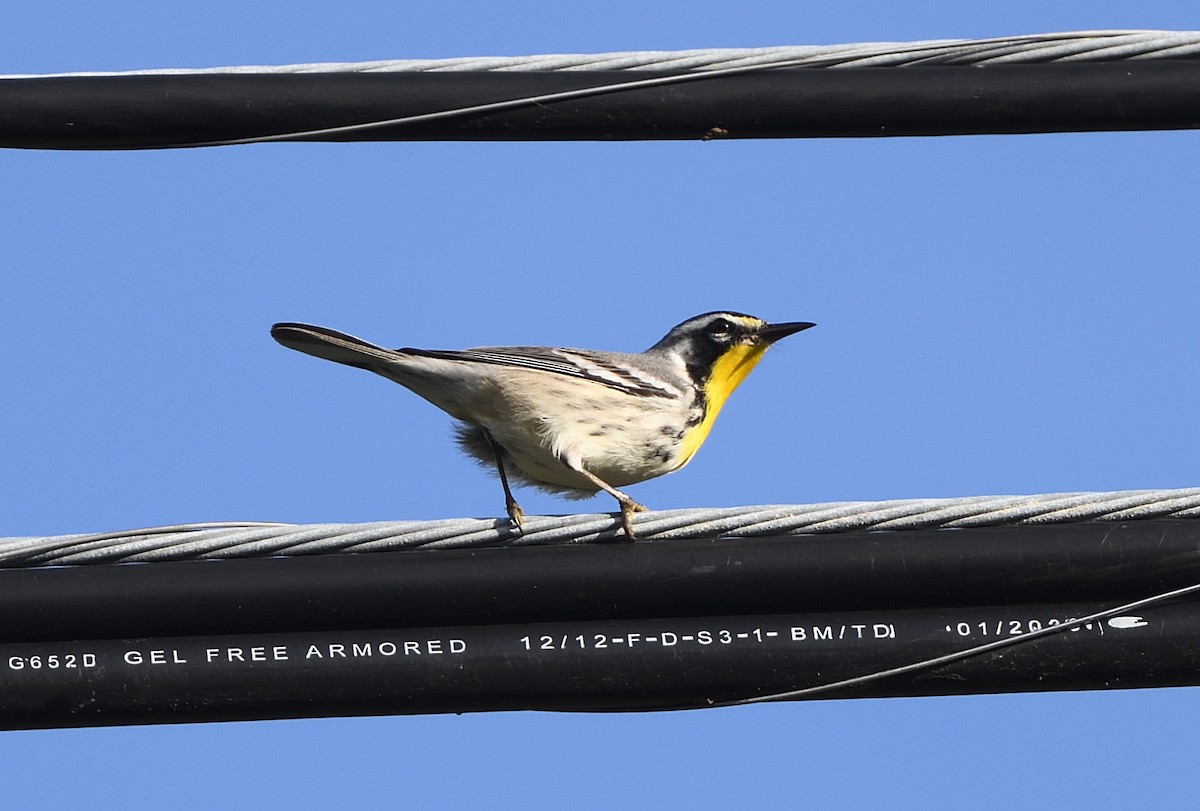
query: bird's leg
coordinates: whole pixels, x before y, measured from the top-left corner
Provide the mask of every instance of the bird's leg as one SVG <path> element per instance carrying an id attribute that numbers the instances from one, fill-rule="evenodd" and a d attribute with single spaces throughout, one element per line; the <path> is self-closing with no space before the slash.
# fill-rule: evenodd
<path id="1" fill-rule="evenodd" d="M 632 541 L 636 539 L 633 524 L 633 513 L 647 511 L 645 506 L 635 501 L 631 497 L 611 486 L 589 471 L 579 462 L 560 456 L 560 459 L 567 467 L 585 477 L 600 489 L 614 497 L 620 506 L 622 517 L 622 524 L 627 540 Z"/>
<path id="2" fill-rule="evenodd" d="M 519 533 L 523 534 L 523 521 L 524 515 L 522 510 L 512 495 L 502 460 L 502 451 L 489 432 L 485 429 L 481 429 L 487 443 L 492 452 L 502 486 L 504 491 L 506 502 L 506 510 L 509 518 Z"/>

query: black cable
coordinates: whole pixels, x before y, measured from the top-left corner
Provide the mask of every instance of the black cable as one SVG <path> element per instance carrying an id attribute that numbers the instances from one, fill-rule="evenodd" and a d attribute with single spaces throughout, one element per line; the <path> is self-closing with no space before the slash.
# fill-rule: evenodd
<path id="1" fill-rule="evenodd" d="M 0 79 L 0 146 L 66 149 L 125 149 L 209 145 L 260 140 L 599 140 L 879 136 L 1120 130 L 1191 129 L 1200 125 L 1200 60 L 1151 60 L 1139 62 L 815 69 L 755 69 L 737 73 L 637 71 L 581 71 L 134 75 Z"/>
<path id="2" fill-rule="evenodd" d="M 1196 684 L 1200 679 L 1200 603 L 1185 591 L 1200 581 L 1200 522 L 1183 519 L 1151 520 L 729 540 L 424 551 L 0 570 L 0 727 L 15 728 L 336 715 L 516 709 L 621 710 L 699 707 L 781 697 L 922 695 Z M 1050 637 L 1042 630 L 1148 597 L 1172 598 L 1168 604 L 1141 603 L 1126 616 L 1098 618 Z M 1004 649 L 980 649 L 1003 639 Z"/>

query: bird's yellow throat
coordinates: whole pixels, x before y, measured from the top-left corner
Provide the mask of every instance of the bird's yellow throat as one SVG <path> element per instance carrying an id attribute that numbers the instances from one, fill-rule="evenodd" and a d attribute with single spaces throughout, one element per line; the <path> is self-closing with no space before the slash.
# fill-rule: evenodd
<path id="1" fill-rule="evenodd" d="M 687 464 L 706 439 L 719 412 L 728 397 L 746 377 L 762 357 L 768 346 L 764 343 L 747 345 L 738 344 L 731 347 L 716 360 L 706 381 L 704 391 L 706 402 L 705 414 L 702 422 L 683 436 L 681 444 L 681 455 L 677 470 Z"/>

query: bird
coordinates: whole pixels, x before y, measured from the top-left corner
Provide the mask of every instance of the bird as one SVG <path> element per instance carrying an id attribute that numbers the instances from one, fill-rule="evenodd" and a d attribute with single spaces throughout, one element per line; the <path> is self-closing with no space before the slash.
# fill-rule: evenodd
<path id="1" fill-rule="evenodd" d="M 495 346 L 461 350 L 387 349 L 330 328 L 291 322 L 275 323 L 270 335 L 283 346 L 322 359 L 371 371 L 407 388 L 453 417 L 459 447 L 482 466 L 494 469 L 503 488 L 507 515 L 517 532 L 523 532 L 524 513 L 512 493 L 509 480 L 572 498 L 586 498 L 602 490 L 617 499 L 625 538 L 635 540 L 633 514 L 647 509 L 618 488 L 674 472 L 689 463 L 706 439 L 722 406 L 774 342 L 816 325 L 811 322 L 771 323 L 740 312 L 714 311 L 684 320 L 644 352 L 630 353 L 538 346 Z"/>

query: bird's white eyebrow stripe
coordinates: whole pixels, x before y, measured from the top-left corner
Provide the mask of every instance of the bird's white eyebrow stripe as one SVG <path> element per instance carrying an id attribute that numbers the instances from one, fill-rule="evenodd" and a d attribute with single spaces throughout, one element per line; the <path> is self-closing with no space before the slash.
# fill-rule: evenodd
<path id="1" fill-rule="evenodd" d="M 671 398 L 679 395 L 674 387 L 661 380 L 610 364 L 602 358 L 576 350 L 548 349 L 533 347 L 514 347 L 501 350 L 492 348 L 461 350 L 429 350 L 406 348 L 397 351 L 408 354 L 461 362 L 471 362 L 530 369 L 593 381 L 616 390 L 638 395 Z"/>

